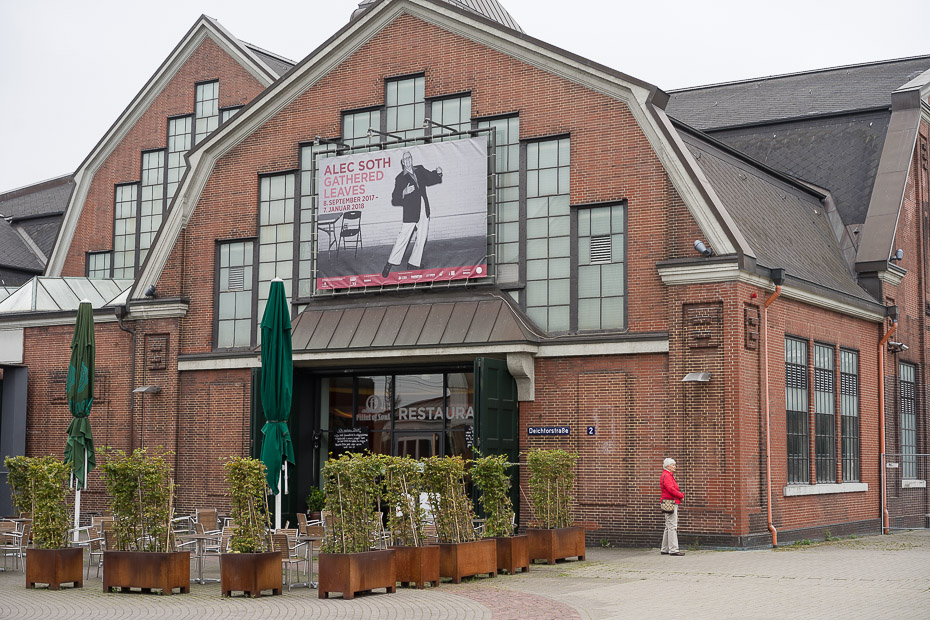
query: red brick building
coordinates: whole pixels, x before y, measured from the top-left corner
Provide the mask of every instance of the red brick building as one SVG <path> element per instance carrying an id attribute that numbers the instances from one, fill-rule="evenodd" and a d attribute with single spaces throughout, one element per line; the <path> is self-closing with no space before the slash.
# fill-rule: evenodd
<path id="1" fill-rule="evenodd" d="M 234 39 L 209 18 L 199 21 L 76 173 L 73 193 L 45 274 L 0 302 L 0 338 L 4 338 L 4 442 L 11 446 L 6 418 L 24 421 L 27 454 L 60 453 L 68 417 L 62 386 L 77 299 L 92 295 L 96 310 L 98 397 L 92 413 L 96 442 L 124 449 L 161 446 L 174 452 L 179 510 L 225 504 L 222 458 L 259 451 L 261 425 L 258 324 L 272 278 L 281 277 L 293 304 L 294 397 L 290 425 L 297 454 L 287 512 L 299 511 L 328 454 L 355 446 L 399 455 L 517 453 L 536 447 L 560 447 L 580 453 L 574 516 L 590 525 L 589 540 L 654 545 L 660 535 L 657 483 L 663 457 L 675 457 L 686 498 L 679 525 L 683 538 L 721 546 L 756 546 L 822 535 L 881 531 L 883 505 L 889 509 L 887 526 L 927 526 L 926 308 L 930 56 L 852 68 L 871 89 L 845 101 L 838 89 L 796 114 L 770 100 L 793 102 L 807 80 L 828 86 L 840 78 L 830 71 L 670 93 L 531 38 L 495 3 L 475 3 L 471 11 L 437 0 L 364 2 L 348 24 L 295 66 Z M 388 180 L 438 175 L 416 220 L 389 206 L 342 199 L 351 209 L 327 209 L 327 162 L 386 162 Z M 437 173 L 426 162 L 464 150 L 467 140 L 483 155 Z M 84 506 L 102 510 L 106 494 L 94 473 Z M 403 226 L 416 231 L 406 254 L 394 238 Z M 404 153 L 425 167 L 403 170 Z M 716 99 L 739 103 L 739 110 L 721 110 Z M 534 520 L 524 501 L 519 522 Z M 823 156 L 851 152 L 847 162 Z"/>

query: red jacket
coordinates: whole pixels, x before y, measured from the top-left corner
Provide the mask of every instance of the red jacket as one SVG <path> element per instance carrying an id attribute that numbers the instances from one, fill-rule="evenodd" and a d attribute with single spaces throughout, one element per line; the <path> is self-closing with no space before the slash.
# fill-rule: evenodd
<path id="1" fill-rule="evenodd" d="M 661 492 L 661 499 L 674 499 L 676 504 L 680 504 L 684 496 L 684 494 L 680 491 L 676 480 L 673 473 L 667 469 L 663 469 L 660 482 Z"/>

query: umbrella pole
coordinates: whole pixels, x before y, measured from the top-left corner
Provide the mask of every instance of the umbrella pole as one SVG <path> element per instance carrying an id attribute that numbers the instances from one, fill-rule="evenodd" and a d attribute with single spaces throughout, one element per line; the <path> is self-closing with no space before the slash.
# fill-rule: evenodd
<path id="1" fill-rule="evenodd" d="M 73 534 L 73 542 L 76 543 L 79 541 L 79 523 L 80 513 L 81 491 L 80 483 L 76 484 L 75 499 L 74 527 Z"/>
<path id="2" fill-rule="evenodd" d="M 281 482 L 281 475 L 279 471 L 278 484 L 278 492 L 275 496 L 275 526 L 276 530 L 281 528 L 281 515 L 282 505 Z"/>

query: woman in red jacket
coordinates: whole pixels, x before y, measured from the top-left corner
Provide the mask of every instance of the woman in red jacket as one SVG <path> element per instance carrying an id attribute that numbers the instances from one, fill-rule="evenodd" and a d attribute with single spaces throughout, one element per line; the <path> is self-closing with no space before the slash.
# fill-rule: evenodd
<path id="1" fill-rule="evenodd" d="M 674 511 L 670 513 L 664 513 L 665 525 L 661 548 L 661 555 L 681 556 L 686 555 L 679 550 L 677 533 L 678 515 L 678 506 L 685 495 L 680 490 L 674 475 L 677 465 L 674 459 L 666 458 L 663 463 L 663 469 L 660 482 L 661 494 L 661 499 L 675 499 Z"/>

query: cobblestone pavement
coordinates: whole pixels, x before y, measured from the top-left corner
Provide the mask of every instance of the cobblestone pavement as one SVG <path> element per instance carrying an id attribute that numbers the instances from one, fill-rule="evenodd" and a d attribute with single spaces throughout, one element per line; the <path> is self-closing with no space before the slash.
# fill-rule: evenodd
<path id="1" fill-rule="evenodd" d="M 87 579 L 82 590 L 27 590 L 22 572 L 9 570 L 0 574 L 0 618 L 197 618 L 447 618 L 464 619 L 559 618 L 841 618 L 930 618 L 930 531 L 916 531 L 764 550 L 748 551 L 688 551 L 685 557 L 660 556 L 658 550 L 589 548 L 586 561 L 533 566 L 529 573 L 473 580 L 459 585 L 444 583 L 434 590 L 398 589 L 396 594 L 359 595 L 352 601 L 317 599 L 317 590 L 302 588 L 258 599 L 221 598 L 218 584 L 192 585 L 190 594 L 166 596 L 128 593 L 103 594 L 99 578 Z M 216 561 L 207 561 L 206 576 L 218 577 Z"/>

